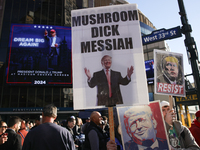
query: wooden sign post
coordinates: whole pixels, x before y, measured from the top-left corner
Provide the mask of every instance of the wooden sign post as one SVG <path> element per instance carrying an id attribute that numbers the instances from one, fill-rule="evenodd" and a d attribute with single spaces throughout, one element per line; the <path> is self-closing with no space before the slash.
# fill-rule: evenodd
<path id="1" fill-rule="evenodd" d="M 170 107 L 169 105 L 171 111 L 173 108 L 173 99 L 172 95 L 169 95 L 169 103 Z"/>
<path id="2" fill-rule="evenodd" d="M 115 140 L 115 136 L 114 129 L 114 125 L 113 112 L 113 107 L 108 107 L 109 123 L 110 129 L 110 140 L 116 141 Z"/>

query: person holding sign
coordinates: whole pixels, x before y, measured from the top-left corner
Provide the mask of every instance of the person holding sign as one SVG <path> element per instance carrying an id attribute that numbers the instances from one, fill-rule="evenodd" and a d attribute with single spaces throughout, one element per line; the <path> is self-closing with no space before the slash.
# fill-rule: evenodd
<path id="1" fill-rule="evenodd" d="M 104 134 L 102 129 L 99 125 L 101 124 L 102 120 L 101 114 L 97 111 L 93 111 L 90 116 L 90 124 L 87 128 L 85 133 L 85 137 L 84 150 L 106 150 L 106 146 L 107 140 L 108 137 Z"/>
<path id="2" fill-rule="evenodd" d="M 118 104 L 123 104 L 122 96 L 121 93 L 120 89 L 120 85 L 127 85 L 129 84 L 131 80 L 131 76 L 133 73 L 133 71 L 134 69 L 132 65 L 127 71 L 127 76 L 124 78 L 122 77 L 120 72 L 114 71 L 110 69 L 112 64 L 112 57 L 108 55 L 106 55 L 102 57 L 101 62 L 103 69 L 100 71 L 94 73 L 92 78 L 89 70 L 86 68 L 84 68 L 85 72 L 86 75 L 88 79 L 88 83 L 89 87 L 93 88 L 93 87 L 97 86 L 97 96 L 98 102 L 97 104 L 98 106 L 103 105 L 110 106 Z"/>
<path id="3" fill-rule="evenodd" d="M 179 68 L 179 62 L 177 58 L 173 56 L 166 56 L 168 57 L 164 57 L 162 61 L 162 72 L 163 74 L 157 77 L 157 82 L 162 83 L 174 84 L 181 85 L 183 84 L 182 73 L 180 69 Z"/>
<path id="4" fill-rule="evenodd" d="M 161 104 L 163 115 L 165 121 L 166 129 L 168 134 L 169 140 L 171 146 L 171 150 L 179 150 L 177 149 L 185 150 L 198 150 L 200 149 L 191 133 L 187 127 L 183 126 L 181 122 L 176 120 L 175 117 L 176 119 L 175 115 L 174 110 L 170 110 L 170 107 L 169 102 L 165 101 L 162 101 Z"/>
<path id="5" fill-rule="evenodd" d="M 140 106 L 136 107 L 132 107 L 126 111 L 125 110 L 124 117 L 124 123 L 126 130 L 127 134 L 130 136 L 131 140 L 125 143 L 124 142 L 125 148 L 127 150 L 150 150 L 154 149 L 159 150 L 167 150 L 168 148 L 167 140 L 156 137 L 157 130 L 156 129 L 157 125 L 157 121 L 155 120 L 150 107 L 148 106 Z"/>

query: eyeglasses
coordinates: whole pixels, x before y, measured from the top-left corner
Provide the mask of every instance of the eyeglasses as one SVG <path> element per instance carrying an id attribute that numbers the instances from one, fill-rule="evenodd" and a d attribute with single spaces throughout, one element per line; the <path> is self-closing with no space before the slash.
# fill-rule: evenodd
<path id="1" fill-rule="evenodd" d="M 7 128 L 7 126 L 1 126 L 1 128 Z"/>

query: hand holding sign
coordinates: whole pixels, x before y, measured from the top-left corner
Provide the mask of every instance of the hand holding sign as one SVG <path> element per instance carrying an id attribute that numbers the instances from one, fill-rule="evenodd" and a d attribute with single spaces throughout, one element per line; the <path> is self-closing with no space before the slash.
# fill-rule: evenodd
<path id="1" fill-rule="evenodd" d="M 117 150 L 117 146 L 115 142 L 112 140 L 111 140 L 107 142 L 107 150 Z"/>
<path id="2" fill-rule="evenodd" d="M 0 140 L 0 145 L 5 143 L 8 139 L 7 135 L 9 134 L 7 133 L 5 133 L 1 135 Z"/>

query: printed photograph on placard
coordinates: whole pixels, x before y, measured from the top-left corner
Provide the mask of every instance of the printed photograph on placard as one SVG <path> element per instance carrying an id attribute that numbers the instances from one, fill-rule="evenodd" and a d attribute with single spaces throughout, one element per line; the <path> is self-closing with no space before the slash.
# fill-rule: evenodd
<path id="1" fill-rule="evenodd" d="M 184 79 L 183 60 L 183 54 L 176 53 L 159 50 L 154 50 L 154 58 L 155 64 L 154 62 L 155 67 L 154 72 L 155 76 L 154 81 L 155 93 L 158 94 L 170 95 L 179 96 L 185 97 L 185 83 Z"/>
<path id="2" fill-rule="evenodd" d="M 149 103 L 149 105 L 142 105 L 126 107 L 117 107 L 118 116 L 120 121 L 122 142 L 125 150 L 144 150 L 149 149 L 164 150 L 168 150 L 169 148 L 169 143 L 166 132 L 164 122 L 164 120 L 161 113 L 160 102 L 161 101 L 156 101 Z"/>
<path id="3" fill-rule="evenodd" d="M 140 25 L 139 20 L 137 6 L 136 4 L 131 4 L 127 5 L 123 5 L 117 6 L 117 5 L 77 10 L 72 10 L 72 49 L 73 79 L 74 109 L 97 108 L 108 106 L 122 105 L 124 106 L 138 104 L 148 104 L 148 94 L 147 83 L 142 45 Z"/>
<path id="4" fill-rule="evenodd" d="M 92 77 L 90 71 L 90 70 L 86 68 L 85 69 L 85 73 L 88 79 L 87 78 L 88 85 L 90 88 L 97 87 L 97 97 L 98 101 L 97 104 L 98 106 L 103 105 L 107 105 L 105 106 L 112 105 L 110 106 L 117 104 L 123 104 L 122 96 L 121 94 L 120 85 L 124 85 L 124 86 L 128 85 L 131 81 L 131 76 L 133 73 L 133 66 L 129 66 L 131 67 L 127 69 L 127 75 L 124 77 L 122 77 L 121 73 L 117 71 L 115 71 L 111 69 L 112 61 L 112 57 L 108 55 L 106 55 L 102 57 L 101 62 L 102 66 L 102 70 L 95 72 L 94 73 Z"/>

